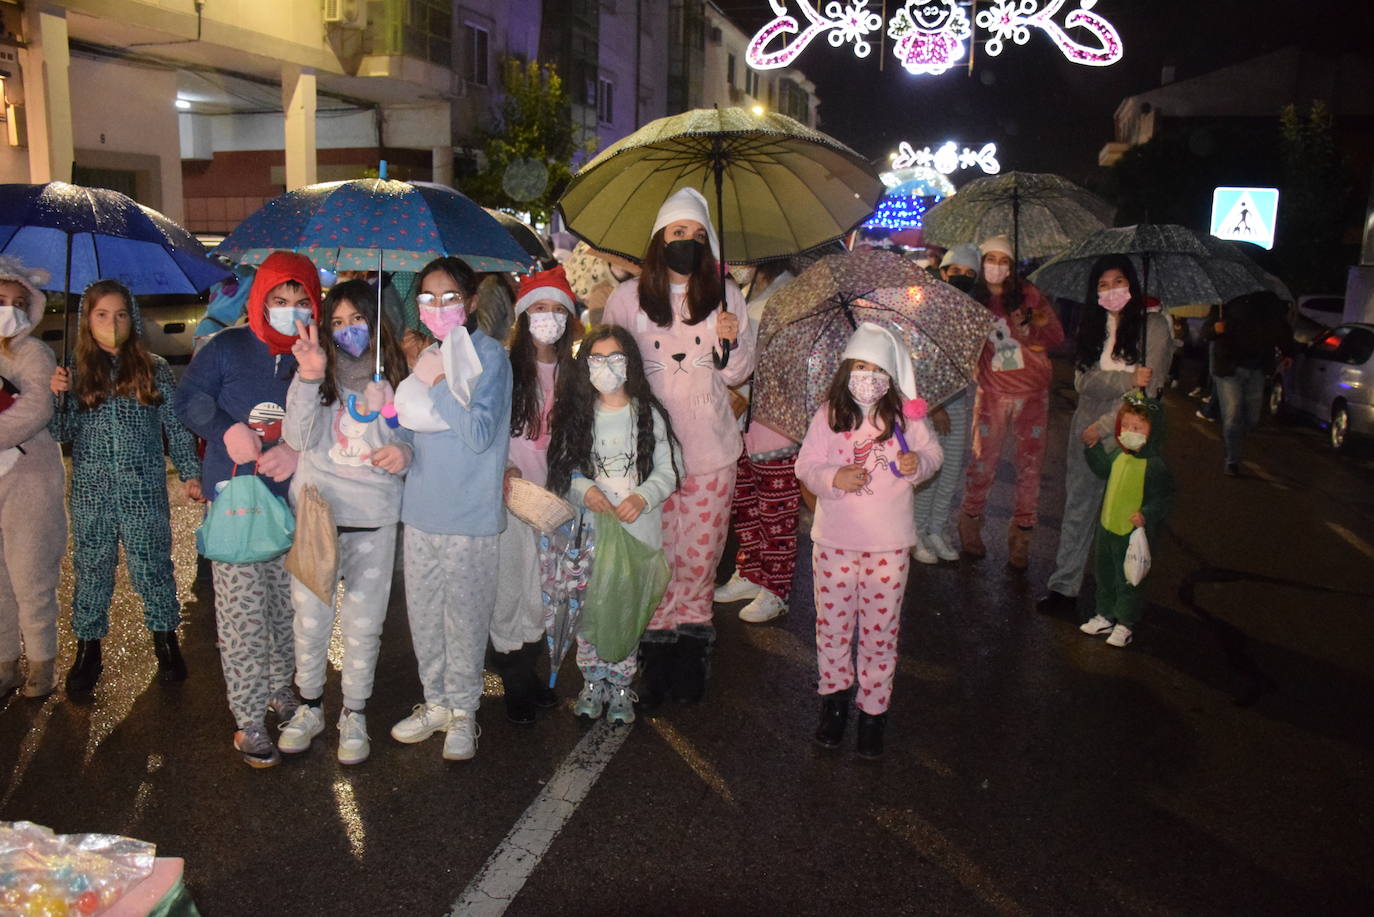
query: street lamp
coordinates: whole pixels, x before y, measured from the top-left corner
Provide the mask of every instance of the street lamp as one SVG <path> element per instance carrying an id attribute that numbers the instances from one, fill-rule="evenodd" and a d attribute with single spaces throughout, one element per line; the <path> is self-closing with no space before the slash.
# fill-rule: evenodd
<path id="1" fill-rule="evenodd" d="M 752 108 L 752 113 L 756 116 L 762 116 L 765 110 L 761 105 L 755 104 Z"/>

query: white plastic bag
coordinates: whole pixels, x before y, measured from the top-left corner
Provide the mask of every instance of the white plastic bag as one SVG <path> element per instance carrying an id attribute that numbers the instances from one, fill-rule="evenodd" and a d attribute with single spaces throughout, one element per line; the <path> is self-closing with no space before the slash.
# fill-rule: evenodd
<path id="1" fill-rule="evenodd" d="M 1151 565 L 1151 556 L 1147 538 L 1144 528 L 1138 527 L 1132 531 L 1128 544 L 1124 562 L 1124 574 L 1128 582 L 1133 586 L 1138 586 L 1148 573 Z"/>

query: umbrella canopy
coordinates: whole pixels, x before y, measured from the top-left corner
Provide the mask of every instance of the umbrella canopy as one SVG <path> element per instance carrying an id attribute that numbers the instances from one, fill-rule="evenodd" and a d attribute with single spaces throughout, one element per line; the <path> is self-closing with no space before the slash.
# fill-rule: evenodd
<path id="1" fill-rule="evenodd" d="M 1233 260 L 1237 263 L 1247 276 L 1260 282 L 1264 288 L 1272 292 L 1285 302 L 1294 303 L 1296 299 L 1283 281 L 1267 271 L 1253 259 L 1251 252 L 1263 251 L 1257 246 L 1247 243 L 1225 240 L 1209 235 L 1200 234 L 1199 238 L 1212 253 L 1224 259 Z"/>
<path id="2" fill-rule="evenodd" d="M 896 285 L 865 289 L 858 297 L 849 292 L 803 304 L 792 290 L 811 273 L 835 272 L 823 259 L 770 300 L 761 331 L 752 410 L 754 418 L 800 442 L 814 414 L 823 403 L 845 346 L 858 323 L 869 321 L 895 329 L 904 340 L 914 359 L 918 393 L 933 405 L 941 403 L 968 385 L 991 326 L 991 314 L 975 300 L 917 267 L 908 281 Z M 774 315 L 774 304 L 786 294 L 791 294 Z"/>
<path id="3" fill-rule="evenodd" d="M 556 260 L 542 239 L 532 227 L 506 212 L 490 208 L 484 208 L 487 214 L 497 221 L 530 258 L 537 262 L 542 267 L 552 267 Z"/>
<path id="4" fill-rule="evenodd" d="M 448 254 L 460 258 L 477 272 L 529 271 L 533 260 L 511 237 L 501 224 L 464 195 L 446 186 L 373 179 L 312 184 L 276 197 L 247 218 L 215 250 L 238 263 L 260 264 L 273 250 L 298 251 L 329 270 L 419 271 L 429 261 Z"/>
<path id="5" fill-rule="evenodd" d="M 1017 260 L 1049 256 L 1063 251 L 1086 236 L 1110 224 L 1115 208 L 1097 196 L 1056 175 L 1043 173 L 1009 172 L 972 181 L 928 211 L 922 223 L 926 242 L 946 247 L 962 243 L 979 243 L 992 236 L 1003 234 L 1012 239 Z"/>
<path id="6" fill-rule="evenodd" d="M 654 121 L 604 150 L 574 176 L 558 205 L 569 230 L 598 248 L 639 261 L 644 256 L 659 207 L 670 194 L 684 187 L 696 188 L 708 200 L 725 259 L 732 263 L 751 263 L 794 254 L 841 237 L 869 216 L 885 188 L 865 158 L 830 137 L 776 112 L 756 115 L 742 108 L 700 109 Z"/>
<path id="7" fill-rule="evenodd" d="M 580 629 L 585 595 L 595 551 L 595 532 L 584 511 L 579 511 L 575 517 L 553 532 L 540 535 L 540 554 L 542 593 L 546 639 L 550 653 L 550 688 L 555 685 L 559 668 Z"/>

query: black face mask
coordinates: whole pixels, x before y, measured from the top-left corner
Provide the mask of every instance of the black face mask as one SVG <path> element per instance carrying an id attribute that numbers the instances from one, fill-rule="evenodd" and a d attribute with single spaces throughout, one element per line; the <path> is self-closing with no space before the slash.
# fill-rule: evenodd
<path id="1" fill-rule="evenodd" d="M 976 277 L 961 274 L 954 274 L 949 278 L 948 283 L 957 289 L 965 293 L 971 292 L 975 284 Z"/>
<path id="2" fill-rule="evenodd" d="M 701 262 L 706 247 L 699 240 L 691 239 L 670 241 L 665 245 L 664 258 L 666 263 L 671 270 L 680 275 L 691 275 L 696 271 Z"/>

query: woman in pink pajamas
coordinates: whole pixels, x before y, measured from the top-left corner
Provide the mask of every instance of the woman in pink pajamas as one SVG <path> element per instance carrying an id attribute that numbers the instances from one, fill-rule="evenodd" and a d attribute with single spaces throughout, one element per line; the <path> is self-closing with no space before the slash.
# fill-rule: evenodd
<path id="1" fill-rule="evenodd" d="M 703 196 L 687 187 L 668 197 L 658 212 L 639 277 L 620 284 L 607 300 L 602 322 L 627 328 L 640 349 L 653 394 L 664 404 L 681 444 L 685 469 L 680 488 L 662 505 L 663 549 L 672 576 L 641 643 L 641 707 L 652 711 L 669 695 L 679 702 L 696 703 L 704 696 L 709 651 L 715 635 L 712 619 L 713 577 L 724 547 L 741 438 L 729 404 L 728 389 L 750 377 L 754 363 L 752 335 L 741 334 L 748 326 L 747 308 L 738 288 L 728 277 L 722 290 L 718 264 L 719 246 Z M 733 344 L 726 367 L 719 368 L 715 353 L 722 339 Z"/>
<path id="2" fill-rule="evenodd" d="M 796 461 L 796 476 L 818 497 L 812 531 L 817 654 L 822 713 L 815 739 L 827 748 L 840 745 L 848 716 L 849 690 L 855 682 L 854 639 L 857 627 L 858 753 L 866 757 L 879 757 L 898 658 L 897 645 L 902 602 L 908 574 L 909 550 L 916 542 L 913 488 L 936 474 L 944 458 L 939 442 L 925 417 L 925 401 L 916 397 L 913 361 L 901 340 L 886 328 L 865 321 L 852 335 L 824 403 L 811 421 Z"/>

